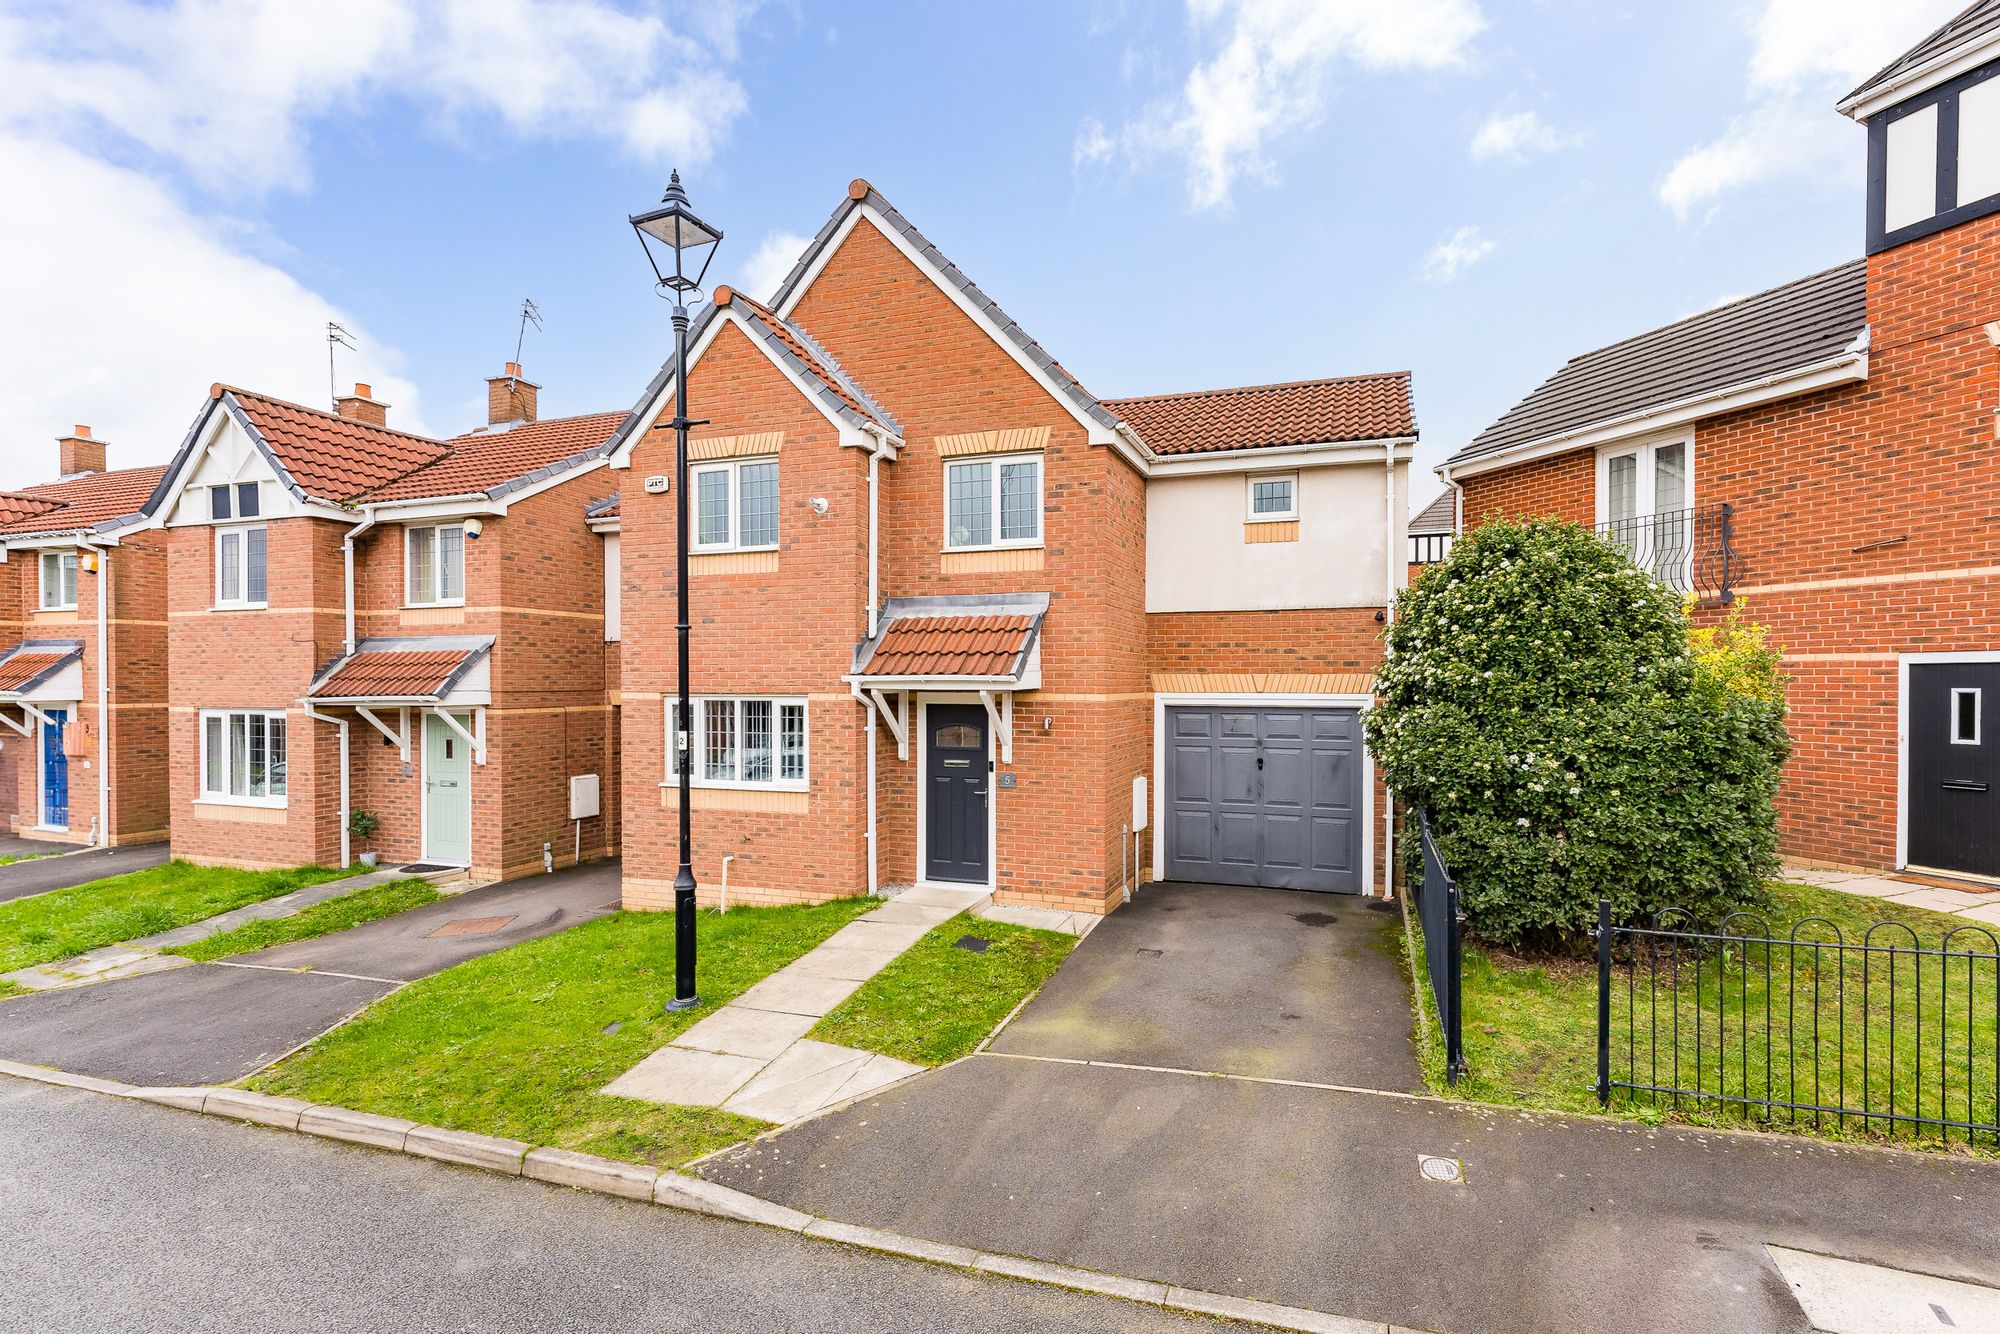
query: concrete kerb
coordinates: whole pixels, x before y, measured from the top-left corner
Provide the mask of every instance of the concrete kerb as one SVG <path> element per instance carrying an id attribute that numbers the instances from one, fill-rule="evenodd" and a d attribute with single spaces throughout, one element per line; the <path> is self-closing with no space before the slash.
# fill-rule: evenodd
<path id="1" fill-rule="evenodd" d="M 1414 1334 L 1387 1324 L 1090 1271 L 1033 1259 L 996 1254 L 817 1217 L 698 1177 L 562 1150 L 232 1088 L 208 1087 L 141 1087 L 0 1059 L 0 1075 L 137 1100 L 461 1165 L 778 1229 L 820 1240 L 991 1275 L 1311 1334 Z"/>

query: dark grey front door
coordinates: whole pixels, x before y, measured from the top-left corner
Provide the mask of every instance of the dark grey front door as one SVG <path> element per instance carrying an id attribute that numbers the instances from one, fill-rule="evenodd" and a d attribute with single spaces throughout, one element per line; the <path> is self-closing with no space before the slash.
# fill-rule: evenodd
<path id="1" fill-rule="evenodd" d="M 1349 708 L 1170 708 L 1167 713 L 1166 873 L 1169 879 L 1282 888 L 1360 893 L 1364 887 L 1365 832 L 1361 806 L 1361 743 L 1358 712 Z"/>
<path id="2" fill-rule="evenodd" d="M 990 780 L 987 750 L 987 713 L 982 705 L 933 704 L 926 707 L 927 729 L 924 744 L 926 795 L 926 843 L 925 872 L 926 879 L 983 884 L 989 881 L 988 807 Z"/>
<path id="3" fill-rule="evenodd" d="M 1906 861 L 1912 866 L 2000 877 L 2000 736 L 1995 733 L 1994 707 L 2000 703 L 2000 662 L 1911 664 L 1909 670 L 1906 813 L 1907 827 Z"/>

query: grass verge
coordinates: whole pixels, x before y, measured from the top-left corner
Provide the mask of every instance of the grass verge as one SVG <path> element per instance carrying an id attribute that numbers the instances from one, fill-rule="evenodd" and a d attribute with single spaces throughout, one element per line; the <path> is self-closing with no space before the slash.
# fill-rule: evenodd
<path id="1" fill-rule="evenodd" d="M 1076 938 L 1066 934 L 959 916 L 935 928 L 822 1019 L 808 1036 L 822 1041 L 866 1050 L 933 1067 L 969 1054 L 1015 1006 L 1041 986 L 1076 944 Z M 970 934 L 990 942 L 984 954 L 958 948 L 955 942 Z"/>
<path id="2" fill-rule="evenodd" d="M 812 948 L 877 901 L 858 897 L 819 905 L 736 909 L 724 916 L 705 911 L 698 920 L 700 1008 L 676 1014 L 661 1012 L 674 987 L 674 921 L 671 913 L 620 913 L 464 963 L 404 988 L 250 1083 L 261 1091 L 622 1159 L 671 1167 L 755 1134 L 764 1124 L 716 1109 L 661 1105 L 605 1095 L 602 1087 L 753 983 Z"/>
<path id="3" fill-rule="evenodd" d="M 1703 958 L 1704 991 L 1696 998 L 1693 961 L 1683 961 L 1681 986 L 1673 988 L 1663 959 L 1657 1015 L 1647 1000 L 1644 969 L 1639 973 L 1635 1022 L 1623 967 L 1613 974 L 1614 1079 L 1631 1063 L 1650 1082 L 1655 1031 L 1664 1083 L 1670 1072 L 1669 1034 L 1677 1011 L 1682 1028 L 1682 1087 L 1692 1081 L 1692 1038 L 1697 1013 L 1704 1023 L 1703 1085 L 1762 1095 L 1767 1083 L 1778 1098 L 1807 1101 L 1815 1073 L 1825 1102 L 1842 1090 L 1848 1105 L 1859 1106 L 1863 1078 L 1868 1079 L 1871 1106 L 1888 1106 L 1886 1043 L 1891 1021 L 1881 958 L 1872 965 L 1865 1013 L 1860 958 L 1812 960 L 1809 951 L 1750 946 L 1747 956 L 1733 945 L 1726 959 L 1728 985 L 1717 993 L 1715 954 Z M 1524 959 L 1468 942 L 1463 951 L 1463 1024 L 1469 1069 L 1454 1092 L 1476 1100 L 1565 1111 L 1595 1112 L 1597 967 L 1593 959 Z M 1960 1053 L 1952 1084 L 1953 1115 L 1962 1115 L 1968 1077 L 1976 1108 L 1993 1106 L 1991 1055 L 1996 1048 L 1992 968 L 1983 967 L 1970 994 L 1959 963 L 1946 975 L 1933 958 L 1923 963 L 1925 1081 L 1923 1112 L 1938 1115 L 1937 1071 L 1940 1031 L 1946 1053 Z M 1892 943 L 1933 948 L 1954 928 L 1977 924 L 1958 917 L 1809 886 L 1780 884 L 1766 918 L 1779 938 L 1808 917 L 1821 919 L 1852 944 L 1875 922 L 1898 922 Z M 1742 1109 L 1684 1100 L 1678 1108 L 1641 1097 L 1614 1099 L 1611 1110 L 1651 1120 L 1669 1118 L 1704 1124 L 1744 1124 Z M 1910 963 L 1899 963 L 1897 1106 L 1910 1111 L 1914 1083 Z M 1860 1133 L 1852 1117 L 1844 1127 L 1830 1117 L 1789 1120 L 1779 1111 L 1775 1128 L 1843 1138 Z M 1832 940 L 1832 930 L 1802 930 L 1800 939 Z M 1865 1027 L 1874 1058 L 1863 1066 L 1861 1036 Z M 1988 949 L 1961 936 L 1953 949 Z M 1767 1007 L 1773 1037 L 1764 1046 Z"/>
<path id="4" fill-rule="evenodd" d="M 51 962 L 108 945 L 175 928 L 297 889 L 347 875 L 348 871 L 316 866 L 261 872 L 197 866 L 179 860 L 161 866 L 0 904 L 0 972 Z"/>
<path id="5" fill-rule="evenodd" d="M 288 917 L 250 922 L 234 929 L 164 952 L 203 962 L 325 935 L 437 901 L 442 896 L 426 881 L 413 878 L 370 886 L 354 893 L 316 904 Z"/>

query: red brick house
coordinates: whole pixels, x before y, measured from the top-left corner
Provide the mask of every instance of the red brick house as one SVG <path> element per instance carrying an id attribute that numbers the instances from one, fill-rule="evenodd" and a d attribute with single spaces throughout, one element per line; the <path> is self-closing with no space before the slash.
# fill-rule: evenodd
<path id="1" fill-rule="evenodd" d="M 62 843 L 112 844 L 159 841 L 167 837 L 165 555 L 159 535 L 140 528 L 141 512 L 163 473 L 156 467 L 106 472 L 106 446 L 81 425 L 58 442 L 58 481 L 0 494 L 0 812 L 16 835 Z"/>
<path id="2" fill-rule="evenodd" d="M 177 858 L 255 866 L 347 862 L 364 848 L 349 836 L 350 811 L 369 811 L 381 820 L 368 845 L 387 862 L 464 866 L 480 877 L 507 877 L 616 851 L 617 726 L 606 688 L 616 651 L 605 622 L 603 540 L 586 526 L 585 506 L 602 492 L 603 445 L 621 413 L 537 421 L 537 389 L 512 366 L 489 382 L 489 425 L 443 441 L 394 430 L 364 384 L 329 413 L 216 385 L 145 507 L 166 553 L 172 844 Z"/>
<path id="3" fill-rule="evenodd" d="M 768 306 L 722 287 L 691 330 L 692 474 L 693 771 L 697 875 L 710 902 L 725 875 L 735 901 L 814 900 L 930 880 L 992 887 L 1000 901 L 1107 912 L 1144 876 L 1362 892 L 1377 883 L 1384 811 L 1358 731 L 1388 603 L 1403 580 L 1407 463 L 1416 437 L 1407 374 L 1379 375 L 1111 401 L 1093 396 L 866 182 L 856 181 Z M 625 893 L 629 907 L 667 907 L 675 866 L 673 453 L 670 363 L 611 438 L 621 500 L 591 520 L 620 539 Z"/>
<path id="4" fill-rule="evenodd" d="M 2000 0 L 1983 0 L 1848 96 L 1839 108 L 1867 127 L 1866 257 L 1574 358 L 1443 465 L 1468 526 L 1495 515 L 1552 514 L 1594 525 L 1668 582 L 1701 598 L 1704 618 L 1741 599 L 1785 648 L 1796 749 L 1780 799 L 1782 848 L 1797 858 L 1859 868 L 1916 867 L 1968 876 L 2000 877 L 2000 737 L 1990 713 L 2000 696 L 2000 460 L 1995 446 L 2000 370 Z"/>

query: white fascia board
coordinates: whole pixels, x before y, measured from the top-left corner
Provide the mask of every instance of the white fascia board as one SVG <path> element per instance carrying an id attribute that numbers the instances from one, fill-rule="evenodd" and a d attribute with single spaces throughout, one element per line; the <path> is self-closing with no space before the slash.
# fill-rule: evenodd
<path id="1" fill-rule="evenodd" d="M 1019 365 L 1064 411 L 1085 428 L 1089 444 L 1110 446 L 1127 455 L 1143 472 L 1144 464 L 1134 456 L 1129 444 L 1076 408 L 1065 392 L 994 324 L 984 311 L 973 305 L 955 285 L 945 280 L 940 272 L 896 230 L 881 224 L 867 200 L 855 207 L 775 313 L 786 319 L 863 218 L 885 238 L 988 336 L 989 340 Z"/>
<path id="2" fill-rule="evenodd" d="M 36 533 L 7 535 L 0 543 L 10 550 L 31 550 L 72 548 L 84 544 L 106 547 L 120 545 L 117 538 L 98 534 L 92 529 L 69 529 Z"/>
<path id="3" fill-rule="evenodd" d="M 1970 46 L 1946 52 L 1858 96 L 1851 96 L 1836 104 L 1837 112 L 1864 123 L 1878 112 L 1934 88 L 1991 60 L 2000 48 L 2000 31 L 1987 35 Z"/>
<path id="4" fill-rule="evenodd" d="M 1291 471 L 1304 467 L 1364 463 L 1381 465 L 1386 451 L 1392 449 L 1396 462 L 1408 462 L 1414 455 L 1415 437 L 1396 437 L 1370 441 L 1311 444 L 1222 451 L 1194 455 L 1155 457 L 1150 475 L 1161 477 L 1234 472 Z"/>
<path id="5" fill-rule="evenodd" d="M 362 502 L 360 512 L 380 523 L 404 523 L 420 520 L 447 519 L 505 515 L 508 504 L 492 499 L 482 492 L 455 496 L 428 497 L 389 502 Z M 350 520 L 358 516 L 348 515 Z"/>
<path id="6" fill-rule="evenodd" d="M 1866 381 L 1868 374 L 1868 353 L 1849 353 L 1780 374 L 1659 407 L 1625 415 L 1559 435 L 1546 437 L 1454 465 L 1441 465 L 1435 472 L 1444 480 L 1453 484 L 1469 477 L 1571 451 L 1605 445 L 1680 428 L 1750 407 L 1779 401 L 1845 383 Z"/>
<path id="7" fill-rule="evenodd" d="M 586 520 L 586 525 L 591 531 L 604 535 L 617 534 L 621 532 L 621 516 L 610 516 Z"/>

